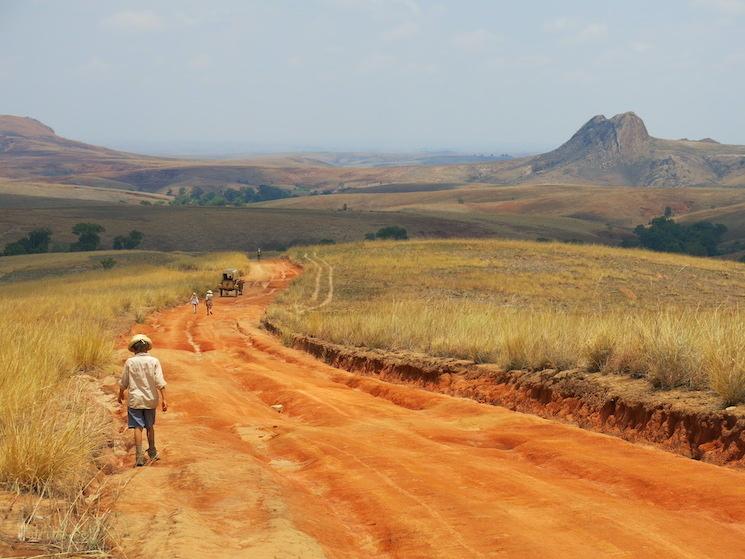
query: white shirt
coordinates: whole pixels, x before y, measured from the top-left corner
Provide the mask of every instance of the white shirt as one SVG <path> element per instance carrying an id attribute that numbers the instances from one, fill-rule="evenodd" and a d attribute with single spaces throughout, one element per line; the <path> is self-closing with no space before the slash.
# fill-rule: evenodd
<path id="1" fill-rule="evenodd" d="M 148 353 L 138 353 L 125 362 L 120 382 L 121 388 L 128 389 L 128 407 L 138 409 L 156 409 L 159 399 L 158 390 L 167 387 L 163 374 L 162 368 L 159 360 Z"/>

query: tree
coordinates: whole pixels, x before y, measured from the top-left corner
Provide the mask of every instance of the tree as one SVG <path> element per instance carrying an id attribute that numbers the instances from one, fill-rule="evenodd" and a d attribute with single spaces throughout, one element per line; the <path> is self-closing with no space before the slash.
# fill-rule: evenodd
<path id="1" fill-rule="evenodd" d="M 144 237 L 143 233 L 133 229 L 127 236 L 116 236 L 113 241 L 113 249 L 117 250 L 128 249 L 130 250 L 138 247 Z"/>
<path id="2" fill-rule="evenodd" d="M 38 228 L 33 230 L 24 237 L 14 242 L 10 243 L 5 246 L 4 255 L 33 254 L 44 253 L 48 252 L 52 234 L 51 230 L 47 228 Z"/>
<path id="3" fill-rule="evenodd" d="M 379 239 L 383 239 L 404 240 L 408 239 L 408 235 L 406 229 L 402 227 L 398 226 L 390 226 L 379 229 L 375 235 Z"/>
<path id="4" fill-rule="evenodd" d="M 98 224 L 92 223 L 78 223 L 73 227 L 72 232 L 78 237 L 78 241 L 71 245 L 71 251 L 92 251 L 98 249 L 101 241 L 100 234 L 105 231 L 104 227 Z"/>
<path id="5" fill-rule="evenodd" d="M 713 256 L 719 254 L 718 246 L 727 230 L 726 226 L 709 222 L 699 222 L 689 225 L 677 223 L 669 217 L 661 216 L 651 220 L 649 226 L 638 225 L 633 232 L 637 237 L 640 246 L 656 251 L 680 253 L 702 256 Z M 627 247 L 633 243 L 626 243 Z"/>
<path id="6" fill-rule="evenodd" d="M 3 254 L 6 256 L 12 256 L 16 255 L 27 254 L 24 246 L 20 241 L 16 241 L 5 245 Z"/>
<path id="7" fill-rule="evenodd" d="M 27 242 L 26 243 L 27 252 L 31 254 L 36 253 L 44 253 L 48 252 L 52 234 L 51 230 L 47 228 L 38 228 L 29 233 L 26 238 Z"/>

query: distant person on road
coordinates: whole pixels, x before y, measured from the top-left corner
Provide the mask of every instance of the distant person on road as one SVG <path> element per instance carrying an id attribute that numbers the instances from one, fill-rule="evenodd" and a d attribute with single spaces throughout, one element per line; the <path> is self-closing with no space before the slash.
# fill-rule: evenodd
<path id="1" fill-rule="evenodd" d="M 168 408 L 165 393 L 166 385 L 160 361 L 148 353 L 152 346 L 152 342 L 146 335 L 136 334 L 130 341 L 128 348 L 134 355 L 125 362 L 119 385 L 118 403 L 122 403 L 124 398 L 124 391 L 128 390 L 128 428 L 134 430 L 134 440 L 136 452 L 135 467 L 145 466 L 145 459 L 142 447 L 142 430 L 146 429 L 148 442 L 147 454 L 151 462 L 159 460 L 159 455 L 156 448 L 154 426 L 157 407 L 160 399 L 161 408 L 164 413 Z"/>
<path id="2" fill-rule="evenodd" d="M 261 253 L 261 248 L 258 248 L 257 251 L 257 260 L 259 261 L 261 260 L 261 256 L 262 252 Z"/>
<path id="3" fill-rule="evenodd" d="M 193 313 L 196 314 L 197 312 L 197 308 L 199 303 L 199 299 L 196 292 L 193 292 L 190 301 L 193 307 Z"/>
<path id="4" fill-rule="evenodd" d="M 208 290 L 205 295 L 205 303 L 207 311 L 207 315 L 212 315 L 213 313 L 213 292 L 210 290 Z"/>

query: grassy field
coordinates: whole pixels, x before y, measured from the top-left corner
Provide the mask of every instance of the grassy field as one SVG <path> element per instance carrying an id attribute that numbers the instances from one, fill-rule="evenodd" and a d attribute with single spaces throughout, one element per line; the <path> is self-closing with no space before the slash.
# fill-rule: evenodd
<path id="1" fill-rule="evenodd" d="M 213 286 L 220 271 L 226 267 L 249 268 L 245 254 L 225 253 L 198 257 L 185 255 L 138 252 L 114 253 L 118 265 L 105 271 L 98 260 L 103 256 L 83 253 L 19 256 L 0 258 L 0 272 L 5 280 L 0 286 L 0 325 L 5 341 L 0 348 L 0 487 L 23 492 L 31 491 L 69 503 L 81 503 L 78 497 L 96 472 L 96 459 L 110 435 L 110 419 L 103 414 L 84 379 L 119 364 L 114 364 L 114 338 L 154 309 L 185 301 L 192 290 Z M 77 526 L 69 541 L 70 547 L 99 545 L 100 525 L 90 518 L 90 525 Z"/>
<path id="2" fill-rule="evenodd" d="M 716 391 L 724 404 L 745 401 L 745 315 L 740 307 L 745 301 L 745 266 L 738 263 L 606 247 L 511 241 L 450 241 L 370 242 L 293 251 L 293 257 L 309 269 L 269 310 L 269 317 L 288 331 L 308 334 L 344 344 L 418 352 L 496 363 L 506 369 L 581 368 L 591 371 L 646 377 L 655 388 L 683 387 Z M 317 302 L 323 300 L 330 266 L 333 270 L 333 299 L 323 306 Z"/>
<path id="3" fill-rule="evenodd" d="M 484 184 L 471 184 L 456 188 L 413 192 L 401 189 L 378 187 L 378 194 L 365 193 L 359 189 L 347 193 L 322 196 L 283 199 L 261 203 L 262 206 L 292 208 L 335 209 L 347 204 L 348 209 L 363 211 L 418 211 L 531 216 L 549 218 L 570 218 L 588 222 L 596 227 L 606 225 L 630 228 L 641 223 L 645 224 L 652 218 L 663 214 L 665 207 L 670 206 L 678 217 L 697 212 L 712 212 L 745 203 L 745 191 L 737 188 L 719 187 L 670 188 L 570 185 L 557 185 L 553 184 L 512 186 Z"/>
<path id="4" fill-rule="evenodd" d="M 260 208 L 159 207 L 126 205 L 114 206 L 106 205 L 71 208 L 0 208 L 0 247 L 19 238 L 40 224 L 44 224 L 52 229 L 54 242 L 70 242 L 76 240 L 70 231 L 77 222 L 92 222 L 102 224 L 107 231 L 102 235 L 103 246 L 110 247 L 113 236 L 126 234 L 134 228 L 145 234 L 143 248 L 151 250 L 176 250 L 199 251 L 232 250 L 280 249 L 297 243 L 314 244 L 326 239 L 342 242 L 362 240 L 367 233 L 392 225 L 404 226 L 412 237 L 490 237 L 514 234 L 523 230 L 530 239 L 541 232 L 567 229 L 565 239 L 579 236 L 575 229 L 585 226 L 576 220 L 566 220 L 542 227 L 540 221 L 529 217 L 511 216 L 512 225 L 506 226 L 498 220 L 475 219 L 467 215 L 453 215 L 419 214 L 411 212 L 350 212 L 331 210 L 311 210 Z M 597 240 L 585 227 L 580 237 L 584 240 Z"/>

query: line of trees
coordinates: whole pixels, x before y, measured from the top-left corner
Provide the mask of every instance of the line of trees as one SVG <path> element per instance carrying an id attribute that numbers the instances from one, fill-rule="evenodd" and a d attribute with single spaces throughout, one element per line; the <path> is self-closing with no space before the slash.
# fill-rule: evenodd
<path id="1" fill-rule="evenodd" d="M 720 254 L 719 246 L 727 229 L 726 225 L 703 221 L 690 224 L 682 224 L 673 220 L 669 211 L 665 215 L 652 219 L 648 226 L 640 225 L 634 229 L 635 239 L 624 240 L 623 247 L 641 247 L 657 251 L 689 254 L 699 256 L 714 256 Z"/>
<path id="2" fill-rule="evenodd" d="M 377 232 L 372 233 L 368 233 L 364 236 L 366 240 L 408 240 L 408 234 L 406 229 L 399 226 L 388 226 L 379 229 Z"/>
<path id="3" fill-rule="evenodd" d="M 181 187 L 177 196 L 171 201 L 171 205 L 225 206 L 241 206 L 252 203 L 285 198 L 292 196 L 288 192 L 280 188 L 269 185 L 260 185 L 256 187 L 241 187 L 240 189 L 228 188 L 217 191 L 206 192 L 202 187 L 195 187 L 187 191 L 186 187 Z"/>
<path id="4" fill-rule="evenodd" d="M 70 251 L 74 252 L 81 251 L 94 251 L 101 248 L 101 233 L 105 232 L 105 228 L 101 224 L 91 223 L 78 223 L 72 228 L 72 232 L 78 239 L 68 246 L 62 245 L 52 246 L 52 231 L 48 228 L 36 228 L 20 239 L 5 245 L 3 255 L 7 256 L 27 254 L 36 254 L 40 253 Z M 139 247 L 144 237 L 144 233 L 133 229 L 126 235 L 117 236 L 113 240 L 112 249 L 133 249 Z"/>

